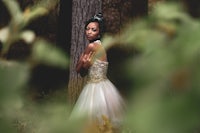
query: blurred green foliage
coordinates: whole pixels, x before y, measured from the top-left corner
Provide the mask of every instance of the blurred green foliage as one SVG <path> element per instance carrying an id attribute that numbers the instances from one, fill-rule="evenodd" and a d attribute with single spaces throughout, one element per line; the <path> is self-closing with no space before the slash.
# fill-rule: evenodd
<path id="1" fill-rule="evenodd" d="M 3 2 L 6 6 L 11 16 L 11 19 L 8 25 L 0 30 L 0 40 L 2 43 L 1 55 L 0 60 L 0 110 L 0 132 L 13 133 L 17 132 L 22 133 L 42 133 L 49 132 L 47 133 L 64 132 L 66 129 L 67 117 L 69 113 L 69 109 L 66 105 L 66 94 L 61 94 L 64 96 L 60 96 L 60 94 L 54 94 L 52 99 L 43 103 L 39 103 L 31 100 L 31 95 L 29 91 L 30 85 L 29 85 L 32 74 L 33 69 L 42 64 L 55 70 L 67 70 L 69 62 L 67 57 L 63 50 L 60 49 L 50 42 L 36 35 L 33 31 L 26 28 L 29 24 L 32 21 L 47 14 L 60 0 L 50 1 L 40 1 L 31 7 L 27 7 L 24 11 L 21 10 L 19 5 L 17 1 L 13 0 L 3 0 Z M 26 58 L 22 59 L 11 59 L 7 60 L 6 56 L 7 56 L 10 49 L 15 45 L 19 47 L 22 43 L 26 49 L 26 44 L 31 49 Z M 49 80 L 47 79 L 41 79 L 44 80 Z M 58 86 L 61 87 L 66 87 L 64 86 Z M 65 98 L 63 101 L 63 97 Z"/>
<path id="2" fill-rule="evenodd" d="M 130 87 L 130 96 L 127 100 L 127 113 L 125 117 L 123 133 L 184 133 L 199 132 L 200 114 L 199 116 L 200 109 L 199 105 L 200 97 L 200 69 L 199 56 L 200 42 L 199 38 L 200 34 L 200 23 L 198 19 L 193 19 L 183 10 L 181 6 L 176 3 L 159 3 L 147 17 L 135 21 L 127 26 L 119 36 L 105 36 L 103 43 L 107 48 L 119 43 L 121 48 L 137 49 L 140 52 L 137 55 L 127 59 L 126 64 L 122 64 L 127 68 L 125 73 L 133 83 Z M 50 42 L 38 37 L 27 44 L 32 46 L 31 56 L 24 61 L 8 61 L 1 58 L 0 63 L 0 132 L 13 133 L 17 132 L 22 133 L 79 133 L 83 128 L 80 123 L 83 121 L 67 121 L 70 114 L 70 106 L 68 106 L 66 101 L 61 98 L 65 95 L 62 92 L 51 96 L 46 102 L 40 103 L 36 103 L 29 100 L 26 90 L 29 86 L 30 74 L 33 67 L 40 63 L 63 69 L 68 67 L 68 60 L 63 51 L 55 47 Z M 13 0 L 4 1 L 11 13 L 12 18 L 11 22 L 8 26 L 9 32 L 8 36 L 3 42 L 3 51 L 6 53 L 10 46 L 17 40 L 23 39 L 34 35 L 33 31 L 28 31 L 22 27 L 27 24 L 27 19 L 22 19 L 25 13 L 28 17 L 30 21 L 36 18 L 44 13 L 48 13 L 47 7 L 34 6 L 35 12 L 20 11 L 17 3 Z M 25 32 L 29 34 L 25 37 L 20 35 Z M 33 13 L 35 17 L 31 17 Z M 38 13 L 36 10 L 40 10 Z"/>
<path id="3" fill-rule="evenodd" d="M 199 94 L 199 88 L 200 84 L 199 79 L 200 78 L 199 61 L 200 39 L 199 41 L 200 31 L 200 24 L 198 19 L 191 18 L 182 8 L 182 6 L 175 3 L 159 3 L 154 9 L 148 17 L 141 19 L 134 23 L 127 26 L 122 33 L 113 40 L 112 38 L 105 38 L 104 44 L 108 47 L 115 44 L 121 44 L 125 47 L 131 48 L 133 47 L 140 51 L 138 55 L 128 60 L 126 64 L 127 71 L 126 74 L 133 80 L 133 85 L 129 88 L 132 92 L 129 100 L 126 126 L 134 132 L 139 133 L 184 133 L 199 132 L 200 116 L 199 114 L 200 110 L 199 103 L 200 99 Z"/>

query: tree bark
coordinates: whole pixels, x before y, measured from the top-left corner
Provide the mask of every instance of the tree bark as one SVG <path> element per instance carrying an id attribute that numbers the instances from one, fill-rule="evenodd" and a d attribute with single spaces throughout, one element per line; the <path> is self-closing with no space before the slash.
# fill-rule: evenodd
<path id="1" fill-rule="evenodd" d="M 106 32 L 110 34 L 114 34 L 119 33 L 124 24 L 128 23 L 129 19 L 132 18 L 133 14 L 132 9 L 133 11 L 133 7 L 132 0 L 102 0 L 102 4 L 103 4 L 102 8 L 104 17 L 106 21 L 105 28 L 106 26 Z"/>
<path id="2" fill-rule="evenodd" d="M 71 37 L 71 41 L 70 60 L 69 76 L 68 91 L 68 98 L 70 103 L 73 104 L 75 103 L 85 83 L 87 77 L 82 78 L 79 74 L 76 73 L 75 68 L 77 62 L 80 55 L 83 51 L 87 43 L 84 32 L 84 26 L 85 26 L 84 22 L 96 13 L 101 12 L 101 0 L 73 0 L 72 3 L 72 29 L 71 33 L 72 33 Z"/>

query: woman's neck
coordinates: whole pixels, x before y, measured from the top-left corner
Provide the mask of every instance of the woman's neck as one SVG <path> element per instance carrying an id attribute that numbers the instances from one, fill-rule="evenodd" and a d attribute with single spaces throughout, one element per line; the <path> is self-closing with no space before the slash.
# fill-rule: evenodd
<path id="1" fill-rule="evenodd" d="M 98 40 L 100 40 L 100 38 L 97 38 L 89 41 L 90 43 L 94 42 Z"/>

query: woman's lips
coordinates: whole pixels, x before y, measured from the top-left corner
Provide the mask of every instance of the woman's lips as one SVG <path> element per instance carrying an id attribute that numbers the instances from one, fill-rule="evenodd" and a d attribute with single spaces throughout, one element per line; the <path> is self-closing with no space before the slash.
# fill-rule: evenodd
<path id="1" fill-rule="evenodd" d="M 87 36 L 88 39 L 93 38 L 91 36 Z"/>

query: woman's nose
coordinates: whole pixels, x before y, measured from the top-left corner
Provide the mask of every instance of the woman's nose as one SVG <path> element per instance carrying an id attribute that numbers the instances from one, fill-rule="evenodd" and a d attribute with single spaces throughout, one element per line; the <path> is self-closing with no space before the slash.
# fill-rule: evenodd
<path id="1" fill-rule="evenodd" d="M 91 32 L 91 30 L 88 30 L 89 35 Z"/>

